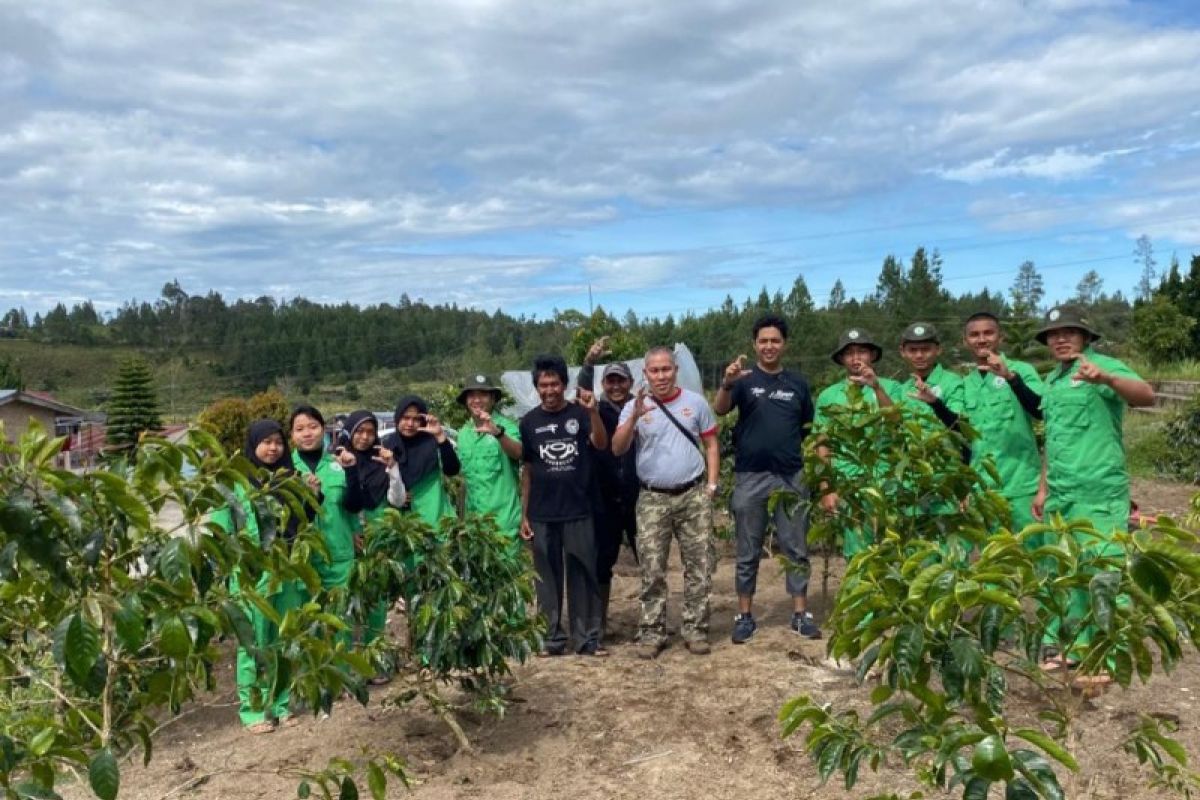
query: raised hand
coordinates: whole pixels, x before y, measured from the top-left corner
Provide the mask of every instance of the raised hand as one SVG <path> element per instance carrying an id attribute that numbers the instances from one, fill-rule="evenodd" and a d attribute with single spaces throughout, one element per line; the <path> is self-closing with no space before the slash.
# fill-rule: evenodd
<path id="1" fill-rule="evenodd" d="M 751 370 L 745 369 L 746 355 L 742 354 L 733 360 L 726 368 L 724 374 L 723 383 L 727 385 L 732 383 L 751 374 Z"/>
<path id="2" fill-rule="evenodd" d="M 425 414 L 425 424 L 418 430 L 433 435 L 439 443 L 445 441 L 445 431 L 439 419 L 434 414 Z"/>
<path id="3" fill-rule="evenodd" d="M 376 453 L 372 457 L 373 460 L 382 464 L 389 469 L 394 465 L 395 461 L 393 450 L 380 446 L 376 449 Z"/>
<path id="4" fill-rule="evenodd" d="M 1110 382 L 1110 376 L 1105 372 L 1081 354 L 1077 360 L 1077 368 L 1075 375 L 1079 380 L 1094 384 L 1106 384 Z"/>
<path id="5" fill-rule="evenodd" d="M 634 400 L 634 409 L 633 416 L 635 419 L 641 417 L 649 410 L 646 406 L 646 402 L 647 395 L 646 386 L 642 384 L 639 388 Z"/>
<path id="6" fill-rule="evenodd" d="M 585 356 L 584 360 L 585 364 L 596 364 L 603 358 L 611 353 L 611 351 L 608 346 L 609 336 L 606 335 L 601 337 L 591 345 Z"/>
<path id="7" fill-rule="evenodd" d="M 475 429 L 480 432 L 494 435 L 499 432 L 499 428 L 493 421 L 490 413 L 481 409 L 471 409 Z"/>
<path id="8" fill-rule="evenodd" d="M 1000 377 L 1005 380 L 1009 380 L 1014 374 L 1009 367 L 1005 358 L 997 353 L 993 352 L 988 355 L 986 364 L 980 368 L 985 371 L 989 372 Z"/>
<path id="9" fill-rule="evenodd" d="M 849 381 L 859 386 L 875 388 L 874 387 L 878 386 L 878 378 L 874 370 L 871 366 L 863 364 L 859 369 L 858 373 L 848 377 Z"/>
<path id="10" fill-rule="evenodd" d="M 316 474 L 312 473 L 307 473 L 304 478 L 304 480 L 309 489 L 315 493 L 320 494 L 321 488 L 320 480 Z"/>
<path id="11" fill-rule="evenodd" d="M 353 452 L 348 448 L 339 446 L 335 452 L 335 459 L 339 465 L 345 469 L 353 466 L 357 463 L 357 459 Z"/>
<path id="12" fill-rule="evenodd" d="M 938 396 L 920 375 L 914 375 L 916 391 L 910 395 L 928 404 L 932 404 L 938 400 Z"/>
<path id="13" fill-rule="evenodd" d="M 590 411 L 596 408 L 596 401 L 594 392 L 581 388 L 577 390 L 576 401 L 579 405 L 585 409 Z"/>

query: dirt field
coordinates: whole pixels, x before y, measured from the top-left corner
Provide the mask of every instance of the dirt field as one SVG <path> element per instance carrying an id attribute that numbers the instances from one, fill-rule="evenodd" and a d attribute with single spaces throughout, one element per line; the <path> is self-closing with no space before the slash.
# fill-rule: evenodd
<path id="1" fill-rule="evenodd" d="M 855 686 L 851 676 L 825 665 L 823 643 L 799 639 L 786 629 L 790 605 L 777 564 L 764 560 L 756 612 L 761 630 L 746 646 L 729 644 L 734 605 L 731 558 L 725 555 L 715 576 L 711 656 L 692 656 L 676 642 L 653 663 L 635 660 L 627 643 L 635 627 L 637 577 L 625 553 L 614 588 L 614 645 L 609 659 L 570 657 L 537 660 L 518 668 L 514 703 L 505 719 L 467 720 L 466 729 L 479 754 L 456 756 L 453 739 L 441 724 L 423 711 L 390 709 L 379 704 L 390 688 L 373 689 L 370 707 L 342 702 L 327 721 L 306 718 L 300 726 L 256 738 L 242 732 L 236 718 L 229 664 L 221 671 L 222 692 L 165 727 L 158 740 L 152 765 L 125 767 L 121 798 L 294 798 L 296 780 L 279 773 L 298 766 L 322 766 L 331 755 L 358 756 L 364 748 L 403 755 L 418 783 L 410 792 L 418 800 L 473 798 L 503 800 L 635 798 L 639 800 L 821 798 L 861 797 L 887 790 L 905 793 L 918 787 L 900 767 L 876 776 L 867 772 L 852 794 L 835 782 L 822 788 L 799 740 L 780 741 L 775 716 L 784 700 L 803 691 L 839 707 L 866 707 L 866 690 Z M 1166 714 L 1180 720 L 1179 738 L 1200 758 L 1200 664 L 1194 656 L 1172 675 L 1127 692 L 1114 689 L 1089 704 L 1086 729 L 1077 752 L 1082 769 L 1067 797 L 1146 798 L 1162 796 L 1144 787 L 1144 774 L 1120 752 L 1119 733 L 1142 713 Z M 1191 493 L 1186 487 L 1136 485 L 1135 496 L 1148 512 L 1181 513 Z M 677 626 L 680 580 L 672 575 L 672 624 Z M 816 585 L 811 598 L 819 618 L 827 602 Z M 404 797 L 410 794 L 397 785 L 388 796 Z"/>

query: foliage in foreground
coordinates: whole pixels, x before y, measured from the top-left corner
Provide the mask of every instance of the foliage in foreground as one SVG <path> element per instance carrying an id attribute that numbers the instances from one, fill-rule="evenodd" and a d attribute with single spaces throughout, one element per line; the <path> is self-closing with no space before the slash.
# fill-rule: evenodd
<path id="1" fill-rule="evenodd" d="M 1072 682 L 1104 675 L 1124 688 L 1172 668 L 1200 638 L 1200 557 L 1193 551 L 1199 537 L 1166 518 L 1150 529 L 1118 534 L 1103 554 L 1088 546 L 1100 536 L 1087 522 L 1066 523 L 1060 518 L 1013 533 L 1003 504 L 956 456 L 955 435 L 945 430 L 928 433 L 898 410 L 857 408 L 832 415 L 829 433 L 841 459 L 863 467 L 859 475 L 845 478 L 815 457 L 808 460 L 811 485 L 837 492 L 844 502 L 838 517 L 821 519 L 814 527 L 815 538 L 833 536 L 847 518 L 874 533 L 875 544 L 851 560 L 830 617 L 828 649 L 832 657 L 853 662 L 859 684 L 872 683 L 869 715 L 834 708 L 806 694 L 789 701 L 779 713 L 785 737 L 807 726 L 805 745 L 824 781 L 837 772 L 851 789 L 863 770 L 903 762 L 924 786 L 958 792 L 964 799 L 986 798 L 995 785 L 1011 800 L 1076 796 L 1076 744 L 1083 724 L 1083 696 Z M 1145 718 L 1129 734 L 1125 750 L 1152 770 L 1152 782 L 1188 793 L 1200 788 L 1200 778 L 1188 770 L 1188 755 L 1161 720 Z M 1046 672 L 1039 667 L 1046 644 L 1080 657 L 1078 672 Z M 1084 592 L 1088 609 L 1078 624 L 1056 627 L 1072 592 Z M 1037 716 L 1024 716 L 1010 706 L 1013 687 L 1036 698 Z"/>
<path id="2" fill-rule="evenodd" d="M 133 456 L 84 475 L 52 468 L 61 443 L 34 426 L 16 446 L 0 442 L 0 719 L 0 790 L 9 798 L 57 798 L 56 787 L 65 772 L 88 782 L 96 795 L 107 800 L 119 795 L 121 759 L 139 752 L 147 763 L 153 755 L 153 735 L 161 720 L 214 687 L 215 663 L 229 651 L 217 648 L 221 636 L 245 647 L 263 667 L 274 664 L 279 686 L 290 682 L 294 699 L 312 711 L 329 710 L 345 690 L 366 703 L 365 681 L 376 674 L 371 650 L 359 650 L 350 643 L 351 608 L 395 600 L 399 586 L 358 586 L 350 592 L 323 593 L 310 560 L 326 552 L 319 533 L 303 526 L 290 548 L 267 523 L 261 546 L 209 523 L 209 513 L 228 503 L 238 485 L 255 507 L 296 515 L 316 499 L 295 477 L 256 491 L 246 479 L 250 466 L 241 456 L 226 457 L 213 436 L 194 430 L 182 445 L 146 438 Z M 385 795 L 387 774 L 405 779 L 403 764 L 396 756 L 366 754 L 363 760 L 332 759 L 326 769 L 286 773 L 304 781 L 300 788 L 357 797 L 356 775 L 365 771 L 367 787 L 376 798 Z M 375 555 L 365 573 L 397 575 L 418 600 L 423 626 L 436 628 L 435 638 L 463 621 L 462 599 L 437 593 L 428 582 L 384 554 Z M 276 580 L 300 581 L 313 599 L 281 616 L 254 587 L 264 570 Z M 530 627 L 493 630 L 489 616 L 470 631 L 493 647 L 519 656 L 538 635 Z M 253 605 L 279 626 L 279 640 L 259 650 L 245 609 Z M 454 663 L 466 675 L 482 674 L 495 684 L 507 666 L 499 666 L 488 656 L 476 670 L 477 649 Z M 427 580 L 441 580 L 460 565 L 429 545 Z M 491 608 L 508 617 L 512 595 L 498 596 Z M 227 579 L 236 570 L 242 577 L 238 594 L 230 595 Z M 164 525 L 168 503 L 178 509 L 179 524 Z M 445 679 L 455 671 L 446 661 L 431 673 Z M 411 538 L 428 541 L 427 531 L 405 528 Z M 520 630 L 520 645 L 509 642 L 510 630 Z"/>

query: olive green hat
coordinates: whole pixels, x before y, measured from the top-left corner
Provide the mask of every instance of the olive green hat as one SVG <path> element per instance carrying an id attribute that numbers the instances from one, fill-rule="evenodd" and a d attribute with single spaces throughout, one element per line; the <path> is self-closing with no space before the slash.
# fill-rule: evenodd
<path id="1" fill-rule="evenodd" d="M 500 401 L 502 394 L 501 389 L 487 376 L 481 373 L 466 377 L 462 382 L 462 387 L 456 399 L 457 403 L 461 405 L 465 405 L 467 392 L 475 391 L 486 391 L 492 393 L 496 402 Z"/>
<path id="2" fill-rule="evenodd" d="M 915 322 L 906 327 L 901 336 L 901 344 L 910 343 L 925 342 L 940 343 L 938 332 L 932 324 L 924 322 Z"/>
<path id="3" fill-rule="evenodd" d="M 1043 345 L 1047 343 L 1047 336 L 1050 331 L 1067 328 L 1075 328 L 1084 332 L 1090 342 L 1101 338 L 1100 333 L 1094 329 L 1081 308 L 1073 306 L 1058 306 L 1049 310 L 1045 316 L 1042 327 L 1036 332 L 1035 337 Z"/>
<path id="4" fill-rule="evenodd" d="M 839 340 L 838 347 L 831 355 L 831 359 L 837 364 L 842 365 L 842 354 L 846 348 L 852 345 L 860 345 L 870 348 L 874 354 L 873 361 L 877 362 L 883 357 L 883 349 L 876 343 L 868 332 L 861 328 L 851 328 L 842 334 Z"/>

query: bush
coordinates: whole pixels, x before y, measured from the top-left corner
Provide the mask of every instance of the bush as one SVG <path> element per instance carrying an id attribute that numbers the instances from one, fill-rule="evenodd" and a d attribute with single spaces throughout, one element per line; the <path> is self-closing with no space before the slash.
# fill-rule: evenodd
<path id="1" fill-rule="evenodd" d="M 281 392 L 275 389 L 271 389 L 251 396 L 247 402 L 247 408 L 250 421 L 261 419 L 273 419 L 286 429 L 291 411 L 291 407 L 286 398 Z"/>
<path id="2" fill-rule="evenodd" d="M 1169 446 L 1164 445 L 1161 455 L 1161 462 L 1166 473 L 1174 478 L 1191 483 L 1200 484 L 1200 393 L 1188 403 L 1172 413 L 1165 424 L 1164 439 Z"/>
<path id="3" fill-rule="evenodd" d="M 250 412 L 246 401 L 240 398 L 225 398 L 215 401 L 199 413 L 198 421 L 201 427 L 216 438 L 227 452 L 239 452 L 244 445 L 250 420 Z"/>
<path id="4" fill-rule="evenodd" d="M 810 484 L 843 499 L 837 518 L 819 518 L 812 532 L 829 538 L 847 520 L 873 534 L 874 543 L 850 561 L 828 622 L 830 656 L 856 662 L 856 679 L 863 684 L 873 672 L 880 682 L 868 693 L 872 711 L 864 720 L 853 710 L 839 711 L 804 694 L 788 702 L 779 713 L 785 737 L 808 725 L 805 743 L 823 781 L 840 772 L 849 791 L 863 766 L 875 770 L 886 763 L 905 763 L 926 786 L 959 792 L 963 798 L 1059 798 L 1083 794 L 1071 776 L 1064 791 L 1058 771 L 1078 772 L 1071 745 L 1085 721 L 1085 696 L 1072 692 L 1072 672 L 1045 672 L 1040 665 L 1043 643 L 1051 639 L 1061 653 L 1079 653 L 1079 676 L 1104 675 L 1124 687 L 1151 680 L 1156 670 L 1169 671 L 1200 638 L 1200 537 L 1167 521 L 1145 531 L 1113 533 L 1110 547 L 1080 544 L 1103 538 L 1088 522 L 1057 519 L 1012 532 L 1006 506 L 955 454 L 959 443 L 949 431 L 926 432 L 897 408 L 873 410 L 860 404 L 831 413 L 827 433 L 836 457 L 857 469 L 835 470 L 810 451 L 806 468 Z M 1188 772 L 1186 752 L 1156 720 L 1143 720 L 1127 733 L 1124 750 L 1155 771 L 1151 783 L 1195 792 L 1200 777 Z M 1009 707 L 1014 682 L 1040 706 L 1037 716 L 1047 727 L 1023 727 Z M 1081 620 L 1066 620 L 1067 603 L 1082 593 L 1088 606 Z M 1084 630 L 1095 632 L 1085 645 Z"/>

